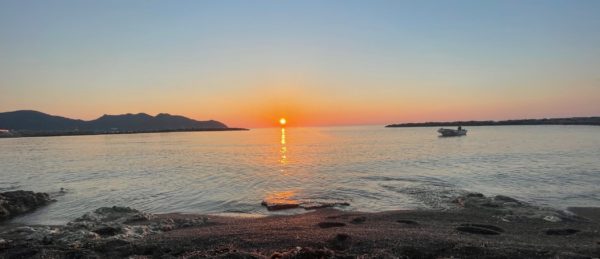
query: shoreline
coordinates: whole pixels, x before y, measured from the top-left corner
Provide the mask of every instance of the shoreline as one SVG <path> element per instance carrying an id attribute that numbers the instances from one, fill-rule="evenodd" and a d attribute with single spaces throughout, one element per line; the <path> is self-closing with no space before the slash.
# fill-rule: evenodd
<path id="1" fill-rule="evenodd" d="M 486 197 L 482 194 L 472 193 L 456 198 L 457 208 L 448 210 L 398 210 L 379 212 L 344 211 L 331 208 L 324 208 L 296 215 L 273 215 L 262 217 L 237 217 L 213 215 L 170 213 L 166 214 L 150 214 L 124 207 L 100 208 L 62 226 L 16 226 L 0 232 L 0 257 L 48 257 L 117 258 L 132 257 L 139 258 L 162 257 L 197 258 L 213 257 L 254 258 L 354 258 L 358 257 L 403 258 L 436 258 L 440 257 L 479 258 L 568 258 L 597 257 L 600 253 L 600 208 L 584 207 L 569 208 L 570 214 L 549 208 L 536 207 L 505 196 Z"/>
<path id="2" fill-rule="evenodd" d="M 572 125 L 595 126 L 600 126 L 600 117 L 572 117 L 568 118 L 561 118 L 539 119 L 527 119 L 507 120 L 495 121 L 491 120 L 483 121 L 477 121 L 473 120 L 469 121 L 436 122 L 407 123 L 391 124 L 384 126 L 387 128 L 393 128 L 430 127 L 446 127 L 469 126 L 469 127 L 476 126 L 525 126 L 548 125 Z"/>
<path id="3" fill-rule="evenodd" d="M 158 133 L 188 132 L 210 132 L 233 131 L 248 131 L 251 129 L 243 128 L 216 128 L 214 129 L 191 129 L 169 130 L 157 130 L 139 131 L 117 132 L 55 132 L 57 133 L 49 132 L 16 132 L 11 135 L 0 135 L 0 139 L 5 138 L 18 138 L 41 137 L 50 137 L 73 136 L 78 136 L 101 135 L 116 135 L 135 134 Z"/>
<path id="4" fill-rule="evenodd" d="M 2 234 L 2 240 L 9 240 L 3 248 L 0 240 L 0 256 L 13 257 L 24 256 L 28 257 L 45 256 L 53 257 L 78 256 L 85 258 L 123 258 L 133 256 L 137 258 L 169 257 L 194 258 L 310 258 L 314 257 L 331 258 L 381 257 L 428 258 L 445 257 L 474 258 L 547 258 L 551 257 L 568 258 L 595 257 L 600 249 L 600 221 L 600 208 L 581 208 L 593 214 L 597 218 L 560 222 L 551 222 L 529 219 L 507 222 L 494 218 L 492 214 L 467 209 L 453 211 L 405 210 L 370 213 L 364 212 L 349 212 L 326 208 L 303 214 L 254 218 L 174 213 L 153 215 L 152 219 L 134 224 L 139 227 L 158 223 L 165 231 L 138 238 L 120 238 L 65 244 L 46 239 L 25 238 L 18 240 L 19 232 L 10 235 Z M 28 227 L 20 227 L 20 231 L 29 232 Z M 102 235 L 111 235 L 109 227 Z M 55 231 L 51 226 L 43 226 Z"/>

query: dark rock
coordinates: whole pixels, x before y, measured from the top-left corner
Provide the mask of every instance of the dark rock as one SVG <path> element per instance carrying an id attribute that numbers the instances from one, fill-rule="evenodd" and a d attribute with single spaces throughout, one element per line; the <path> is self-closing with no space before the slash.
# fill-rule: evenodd
<path id="1" fill-rule="evenodd" d="M 260 204 L 267 208 L 267 210 L 272 211 L 282 210 L 296 208 L 300 207 L 300 204 L 298 203 L 269 203 L 265 201 L 264 201 Z"/>
<path id="2" fill-rule="evenodd" d="M 94 232 L 98 234 L 103 237 L 109 236 L 113 236 L 119 233 L 121 233 L 121 230 L 117 228 L 109 226 L 103 226 L 93 230 L 91 231 Z"/>
<path id="3" fill-rule="evenodd" d="M 400 219 L 402 220 L 397 220 L 398 223 L 401 223 L 409 225 L 419 225 L 418 222 L 412 220 Z"/>
<path id="4" fill-rule="evenodd" d="M 351 244 L 351 239 L 350 235 L 342 233 L 339 233 L 332 239 L 329 242 L 332 248 L 336 250 L 345 250 L 349 248 Z"/>
<path id="5" fill-rule="evenodd" d="M 468 197 L 476 197 L 481 198 L 485 197 L 483 194 L 479 193 L 469 193 L 465 196 Z"/>
<path id="6" fill-rule="evenodd" d="M 38 254 L 39 250 L 34 248 L 20 246 L 22 247 L 16 247 L 9 249 L 4 252 L 2 256 L 5 256 L 2 258 L 31 258 L 37 254 Z"/>
<path id="7" fill-rule="evenodd" d="M 95 258 L 97 257 L 93 257 L 83 251 L 79 250 L 70 250 L 72 251 L 68 251 L 64 254 L 64 258 L 67 259 L 73 259 L 90 258 Z"/>
<path id="8" fill-rule="evenodd" d="M 127 207 L 122 207 L 114 206 L 112 207 L 102 207 L 97 209 L 92 212 L 87 213 L 68 224 L 76 225 L 77 223 L 91 225 L 98 225 L 109 222 L 112 223 L 126 223 L 144 221 L 151 219 L 152 215 L 145 213 L 139 211 L 135 209 Z"/>
<path id="9" fill-rule="evenodd" d="M 8 192 L 0 193 L 0 221 L 8 219 L 24 213 L 30 212 L 42 206 L 47 204 L 52 201 L 47 193 L 37 193 L 30 191 L 17 190 L 19 191 L 12 191 Z"/>
<path id="10" fill-rule="evenodd" d="M 9 247 L 9 241 L 0 238 L 0 250 L 1 250 L 5 249 Z"/>
<path id="11" fill-rule="evenodd" d="M 507 196 L 499 195 L 492 197 L 486 197 L 482 195 L 468 194 L 456 198 L 453 202 L 466 209 L 493 214 L 505 221 L 519 221 L 525 219 L 536 219 L 553 222 L 566 221 L 582 221 L 577 217 L 549 207 L 540 207 L 529 204 Z"/>
<path id="12" fill-rule="evenodd" d="M 360 224 L 365 222 L 366 221 L 366 217 L 362 216 L 358 217 L 357 217 L 353 219 L 352 220 L 351 222 L 355 224 Z"/>
<path id="13" fill-rule="evenodd" d="M 347 225 L 345 223 L 337 222 L 321 222 L 317 225 L 321 228 L 326 228 L 339 227 L 343 227 Z"/>
<path id="14" fill-rule="evenodd" d="M 479 206 L 490 208 L 502 208 L 502 205 L 497 203 L 488 202 L 484 202 L 484 203 L 479 204 Z"/>

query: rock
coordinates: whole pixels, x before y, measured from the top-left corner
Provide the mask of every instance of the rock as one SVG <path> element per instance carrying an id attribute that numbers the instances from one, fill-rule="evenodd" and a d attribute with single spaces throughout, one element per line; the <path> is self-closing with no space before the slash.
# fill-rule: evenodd
<path id="1" fill-rule="evenodd" d="M 53 201 L 48 194 L 44 193 L 37 193 L 30 191 L 17 190 L 19 191 L 13 191 L 0 193 L 0 221 L 8 219 L 24 213 L 30 212 Z"/>
<path id="2" fill-rule="evenodd" d="M 11 230 L 10 232 L 13 233 L 20 233 L 31 234 L 35 232 L 36 230 L 34 228 L 27 226 L 23 226 L 21 227 L 17 227 Z"/>
<path id="3" fill-rule="evenodd" d="M 114 206 L 112 207 L 103 207 L 99 208 L 92 212 L 84 214 L 83 216 L 76 219 L 72 222 L 73 224 L 88 225 L 115 223 L 119 224 L 135 222 L 142 221 L 146 221 L 152 219 L 152 215 L 145 213 L 139 211 L 128 207 L 122 207 Z"/>
<path id="4" fill-rule="evenodd" d="M 22 243 L 68 247 L 70 249 L 77 249 L 95 247 L 113 249 L 102 244 L 119 243 L 123 243 L 128 244 L 147 236 L 183 227 L 190 227 L 206 224 L 207 217 L 187 218 L 168 218 L 154 221 L 155 215 L 144 213 L 131 208 L 121 207 L 103 207 L 88 213 L 62 226 L 35 226 L 17 227 L 3 233 L 9 236 L 17 243 Z M 4 246 L 0 241 L 0 249 Z"/>
<path id="5" fill-rule="evenodd" d="M 9 247 L 9 242 L 7 240 L 3 239 L 0 238 L 0 250 L 1 250 L 5 249 Z"/>
<path id="6" fill-rule="evenodd" d="M 339 206 L 350 206 L 350 204 L 346 202 L 341 202 L 317 201 L 319 202 L 311 201 L 307 201 L 285 200 L 276 200 L 272 201 L 262 201 L 260 205 L 267 207 L 268 211 L 273 211 L 289 209 L 298 208 L 303 208 L 306 210 L 313 210 L 332 207 Z"/>
<path id="7" fill-rule="evenodd" d="M 503 221 L 510 222 L 523 218 L 536 219 L 554 222 L 565 221 L 579 221 L 576 217 L 555 209 L 535 206 L 526 203 L 513 198 L 501 195 L 498 195 L 492 198 L 479 194 L 467 194 L 456 198 L 453 202 L 462 208 L 477 210 L 493 214 L 494 216 L 503 220 Z"/>
<path id="8" fill-rule="evenodd" d="M 419 225 L 419 223 L 415 221 L 411 220 L 403 219 L 399 219 L 401 220 L 397 220 L 396 222 L 401 223 L 407 225 L 415 225 L 413 226 Z"/>
<path id="9" fill-rule="evenodd" d="M 285 203 L 272 203 L 264 201 L 261 204 L 261 205 L 266 207 L 268 211 L 274 211 L 288 209 L 296 208 L 300 207 L 300 204 L 295 202 Z"/>
<path id="10" fill-rule="evenodd" d="M 321 228 L 326 228 L 339 227 L 343 227 L 347 225 L 345 223 L 337 222 L 319 222 L 317 225 Z"/>
<path id="11" fill-rule="evenodd" d="M 362 216 L 358 216 L 360 217 L 357 217 L 353 219 L 352 220 L 351 222 L 355 224 L 360 224 L 365 222 L 366 221 L 366 217 Z"/>
<path id="12" fill-rule="evenodd" d="M 103 237 L 108 236 L 113 236 L 117 234 L 121 233 L 121 229 L 109 226 L 102 226 L 98 228 L 97 228 L 91 231 Z"/>
<path id="13" fill-rule="evenodd" d="M 479 193 L 470 193 L 466 194 L 466 197 L 474 197 L 483 198 L 484 196 L 483 194 Z"/>
<path id="14" fill-rule="evenodd" d="M 345 250 L 349 248 L 351 244 L 351 239 L 350 235 L 343 233 L 338 233 L 334 238 L 329 241 L 329 243 L 333 249 L 338 250 Z"/>
<path id="15" fill-rule="evenodd" d="M 39 253 L 39 248 L 23 247 L 22 248 L 16 249 L 9 249 L 3 254 L 3 258 L 32 258 Z"/>

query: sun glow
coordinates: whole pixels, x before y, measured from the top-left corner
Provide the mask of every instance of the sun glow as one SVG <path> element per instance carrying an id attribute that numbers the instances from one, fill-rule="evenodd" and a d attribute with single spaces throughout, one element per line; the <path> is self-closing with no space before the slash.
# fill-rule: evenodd
<path id="1" fill-rule="evenodd" d="M 284 126 L 286 123 L 287 122 L 285 118 L 281 118 L 279 121 L 280 125 Z"/>

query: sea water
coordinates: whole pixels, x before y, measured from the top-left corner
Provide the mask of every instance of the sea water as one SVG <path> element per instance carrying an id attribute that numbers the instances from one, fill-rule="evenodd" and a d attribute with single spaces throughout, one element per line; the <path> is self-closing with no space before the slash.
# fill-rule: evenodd
<path id="1" fill-rule="evenodd" d="M 380 125 L 354 127 L 272 128 L 225 132 L 191 132 L 0 139 L 0 192 L 21 189 L 50 193 L 56 201 L 30 214 L 16 218 L 12 222 L 34 224 L 61 224 L 101 206 L 126 206 L 154 213 L 178 212 L 187 213 L 233 213 L 237 215 L 266 215 L 274 213 L 302 213 L 302 209 L 269 213 L 261 204 L 262 200 L 277 199 L 304 202 L 348 202 L 346 210 L 377 211 L 404 209 L 446 209 L 453 198 L 466 192 L 478 192 L 488 195 L 507 195 L 536 205 L 563 208 L 571 206 L 600 206 L 600 126 L 520 126 L 468 127 L 468 136 L 444 138 L 438 137 L 437 128 L 385 128 Z"/>

